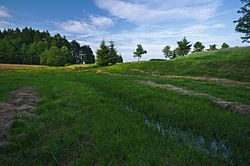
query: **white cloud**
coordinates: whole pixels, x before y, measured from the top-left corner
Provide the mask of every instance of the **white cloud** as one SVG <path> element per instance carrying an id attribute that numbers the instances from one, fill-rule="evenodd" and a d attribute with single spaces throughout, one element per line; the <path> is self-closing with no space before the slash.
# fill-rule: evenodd
<path id="1" fill-rule="evenodd" d="M 143 56 L 142 60 L 146 60 L 154 58 L 164 58 L 161 50 L 166 44 L 170 45 L 172 49 L 175 49 L 177 45 L 176 42 L 181 39 L 185 36 L 193 43 L 197 41 L 201 41 L 207 46 L 214 43 L 221 45 L 220 43 L 224 42 L 228 42 L 237 40 L 238 36 L 232 33 L 228 36 L 223 34 L 216 36 L 212 33 L 207 32 L 209 31 L 218 31 L 216 30 L 222 31 L 225 26 L 222 24 L 206 24 L 202 24 L 190 25 L 186 27 L 172 30 L 168 30 L 163 27 L 159 27 L 154 26 L 153 28 L 149 27 L 139 27 L 133 30 L 127 30 L 115 33 L 110 32 L 100 33 L 91 37 L 84 35 L 77 35 L 77 40 L 82 44 L 89 44 L 92 48 L 94 52 L 95 52 L 99 45 L 100 41 L 104 39 L 107 41 L 111 40 L 115 41 L 116 46 L 118 51 L 122 53 L 125 61 L 130 61 L 137 60 L 133 58 L 133 52 L 137 44 L 142 44 L 144 48 L 148 51 L 147 55 Z"/>
<path id="2" fill-rule="evenodd" d="M 5 6 L 0 6 L 0 18 L 3 17 L 11 17 L 8 10 Z"/>
<path id="3" fill-rule="evenodd" d="M 216 10 L 220 4 L 220 0 L 199 0 L 201 1 L 196 0 L 192 1 L 192 5 L 188 5 L 187 0 L 176 0 L 179 2 L 177 3 L 170 0 L 153 0 L 154 3 L 142 0 L 127 1 L 123 0 L 96 0 L 97 7 L 107 10 L 110 14 L 119 18 L 138 24 L 149 24 L 159 22 L 164 22 L 166 23 L 170 21 L 176 21 L 184 19 L 195 20 L 206 20 L 212 18 L 216 14 Z"/>
<path id="4" fill-rule="evenodd" d="M 82 21 L 76 20 L 68 20 L 64 22 L 58 22 L 56 23 L 57 27 L 67 32 L 82 34 L 86 34 L 93 33 L 95 31 L 94 27 Z"/>
<path id="5" fill-rule="evenodd" d="M 207 30 L 212 31 L 210 30 L 215 30 L 220 29 L 225 27 L 225 25 L 221 24 L 195 24 L 193 25 L 192 25 L 188 27 L 183 29 L 182 32 L 184 35 L 188 35 L 190 36 L 196 34 L 196 35 L 201 33 Z"/>
<path id="6" fill-rule="evenodd" d="M 111 26 L 115 24 L 114 23 L 113 20 L 107 17 L 101 16 L 95 16 L 91 15 L 89 19 L 90 19 L 91 24 L 98 27 L 106 28 Z"/>
<path id="7" fill-rule="evenodd" d="M 90 15 L 88 19 L 86 20 L 73 20 L 75 19 L 63 21 L 58 22 L 54 22 L 54 24 L 60 29 L 58 30 L 62 30 L 66 32 L 78 34 L 82 35 L 86 37 L 95 36 L 99 35 L 101 33 L 105 33 L 105 31 L 104 30 L 113 25 L 115 25 L 114 24 L 113 20 L 107 17 L 101 16 L 96 16 Z"/>

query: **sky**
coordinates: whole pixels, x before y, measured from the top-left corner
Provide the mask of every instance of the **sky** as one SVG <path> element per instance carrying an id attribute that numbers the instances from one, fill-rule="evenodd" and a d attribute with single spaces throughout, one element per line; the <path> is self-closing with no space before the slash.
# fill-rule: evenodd
<path id="1" fill-rule="evenodd" d="M 232 22 L 236 20 L 241 16 L 236 12 L 242 5 L 240 0 L 0 0 L 0 30 L 7 28 L 23 28 L 27 26 L 36 29 L 42 30 L 47 30 L 53 35 L 58 33 L 70 40 L 76 40 L 82 45 L 90 45 L 94 53 L 102 40 L 108 41 L 112 40 L 115 42 L 117 50 L 123 57 L 124 61 L 135 61 L 133 54 L 137 44 L 141 44 L 149 52 L 143 56 L 142 60 L 147 60 L 155 58 L 165 58 L 162 52 L 163 46 L 170 45 L 173 50 L 177 47 L 176 42 L 183 39 L 184 35 L 193 44 L 197 41 L 201 41 L 208 48 L 210 44 L 217 44 L 219 48 L 224 41 L 232 47 L 237 46 L 243 46 L 247 44 L 242 43 L 240 38 L 241 34 L 235 32 L 235 24 Z"/>

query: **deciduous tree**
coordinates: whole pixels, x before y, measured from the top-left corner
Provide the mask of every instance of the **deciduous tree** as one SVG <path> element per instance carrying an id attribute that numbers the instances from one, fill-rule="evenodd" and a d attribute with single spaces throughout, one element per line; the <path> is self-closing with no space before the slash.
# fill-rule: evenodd
<path id="1" fill-rule="evenodd" d="M 202 52 L 204 50 L 205 46 L 199 41 L 197 41 L 194 45 L 194 51 L 192 52 Z"/>
<path id="2" fill-rule="evenodd" d="M 216 50 L 217 50 L 217 45 L 215 44 L 211 44 L 213 45 L 209 45 L 210 49 L 209 47 L 209 51 Z"/>
<path id="3" fill-rule="evenodd" d="M 187 37 L 184 37 L 182 41 L 179 41 L 177 42 L 178 46 L 176 50 L 176 53 L 181 56 L 182 56 L 186 55 L 190 52 L 192 44 L 189 43 L 192 43 L 185 38 Z"/>
<path id="4" fill-rule="evenodd" d="M 242 4 L 243 2 L 243 7 L 242 7 L 236 12 L 243 15 L 236 21 L 233 22 L 236 23 L 237 23 L 236 28 L 235 27 L 236 32 L 242 33 L 246 36 L 241 37 L 242 41 L 242 42 L 246 42 L 249 43 L 250 41 L 250 0 L 241 0 Z"/>
<path id="5" fill-rule="evenodd" d="M 141 58 L 143 54 L 147 54 L 147 51 L 143 49 L 142 45 L 140 44 L 138 44 L 135 52 L 133 53 L 135 58 L 138 58 L 138 63 L 139 61 L 140 57 Z"/>
<path id="6" fill-rule="evenodd" d="M 173 53 L 173 51 L 171 51 L 171 47 L 168 45 L 166 45 L 163 49 L 162 51 L 166 58 L 171 58 Z"/>
<path id="7" fill-rule="evenodd" d="M 223 49 L 229 48 L 229 45 L 227 43 L 223 43 L 221 47 Z"/>

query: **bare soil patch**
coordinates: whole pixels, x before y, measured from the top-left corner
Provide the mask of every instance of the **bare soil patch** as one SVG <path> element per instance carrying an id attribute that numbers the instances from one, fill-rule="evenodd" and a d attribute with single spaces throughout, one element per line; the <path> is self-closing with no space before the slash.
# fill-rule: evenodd
<path id="1" fill-rule="evenodd" d="M 222 99 L 215 97 L 205 93 L 201 93 L 186 89 L 174 86 L 175 85 L 167 84 L 158 84 L 154 82 L 150 81 L 147 81 L 137 80 L 138 83 L 146 85 L 153 87 L 156 87 L 173 91 L 186 95 L 192 96 L 205 97 L 209 98 L 212 103 L 217 105 L 223 108 L 227 108 L 233 111 L 234 112 L 236 112 L 247 115 L 250 115 L 250 107 L 249 105 L 245 105 L 237 102 L 232 102 L 226 101 Z"/>
<path id="2" fill-rule="evenodd" d="M 17 64 L 0 64 L 0 69 L 13 69 L 11 68 L 17 69 L 21 68 L 36 67 L 46 67 L 42 65 L 31 65 Z"/>
<path id="3" fill-rule="evenodd" d="M 34 88 L 29 86 L 16 90 L 9 95 L 9 99 L 5 102 L 0 102 L 0 150 L 4 149 L 7 145 L 9 145 L 7 132 L 10 127 L 11 127 L 13 122 L 14 122 L 16 116 L 36 116 L 34 112 L 35 106 L 39 101 L 39 98 Z"/>
<path id="4" fill-rule="evenodd" d="M 186 76 L 170 75 L 160 75 L 155 72 L 147 72 L 142 70 L 136 69 L 131 69 L 131 71 L 133 71 L 143 74 L 145 74 L 158 77 L 167 78 L 183 78 L 195 80 L 202 81 L 207 81 L 219 83 L 223 84 L 234 85 L 243 85 L 249 88 L 250 84 L 249 82 L 244 82 L 233 80 L 220 78 L 208 77 L 202 77 Z"/>

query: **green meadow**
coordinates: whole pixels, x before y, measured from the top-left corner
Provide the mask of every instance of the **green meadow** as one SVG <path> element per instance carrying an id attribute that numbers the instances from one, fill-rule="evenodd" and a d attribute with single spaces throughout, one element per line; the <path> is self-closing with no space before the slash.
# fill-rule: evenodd
<path id="1" fill-rule="evenodd" d="M 17 117 L 8 132 L 8 139 L 11 143 L 4 151 L 0 151 L 0 165 L 250 165 L 250 116 L 231 111 L 229 108 L 223 108 L 214 104 L 206 97 L 191 96 L 165 89 L 139 84 L 137 80 L 152 81 L 158 84 L 168 84 L 217 97 L 230 102 L 237 102 L 250 106 L 250 47 L 241 47 L 194 54 L 168 61 L 131 62 L 105 67 L 98 67 L 94 65 L 82 65 L 62 67 L 27 67 L 0 67 L 0 102 L 6 101 L 11 92 L 25 86 L 31 86 L 35 88 L 41 100 L 36 107 L 35 113 L 39 116 L 31 117 Z M 208 78 L 226 79 L 226 82 L 214 81 Z M 192 79 L 196 77 L 201 77 L 207 79 Z M 168 76 L 184 76 L 182 77 L 166 77 Z"/>

